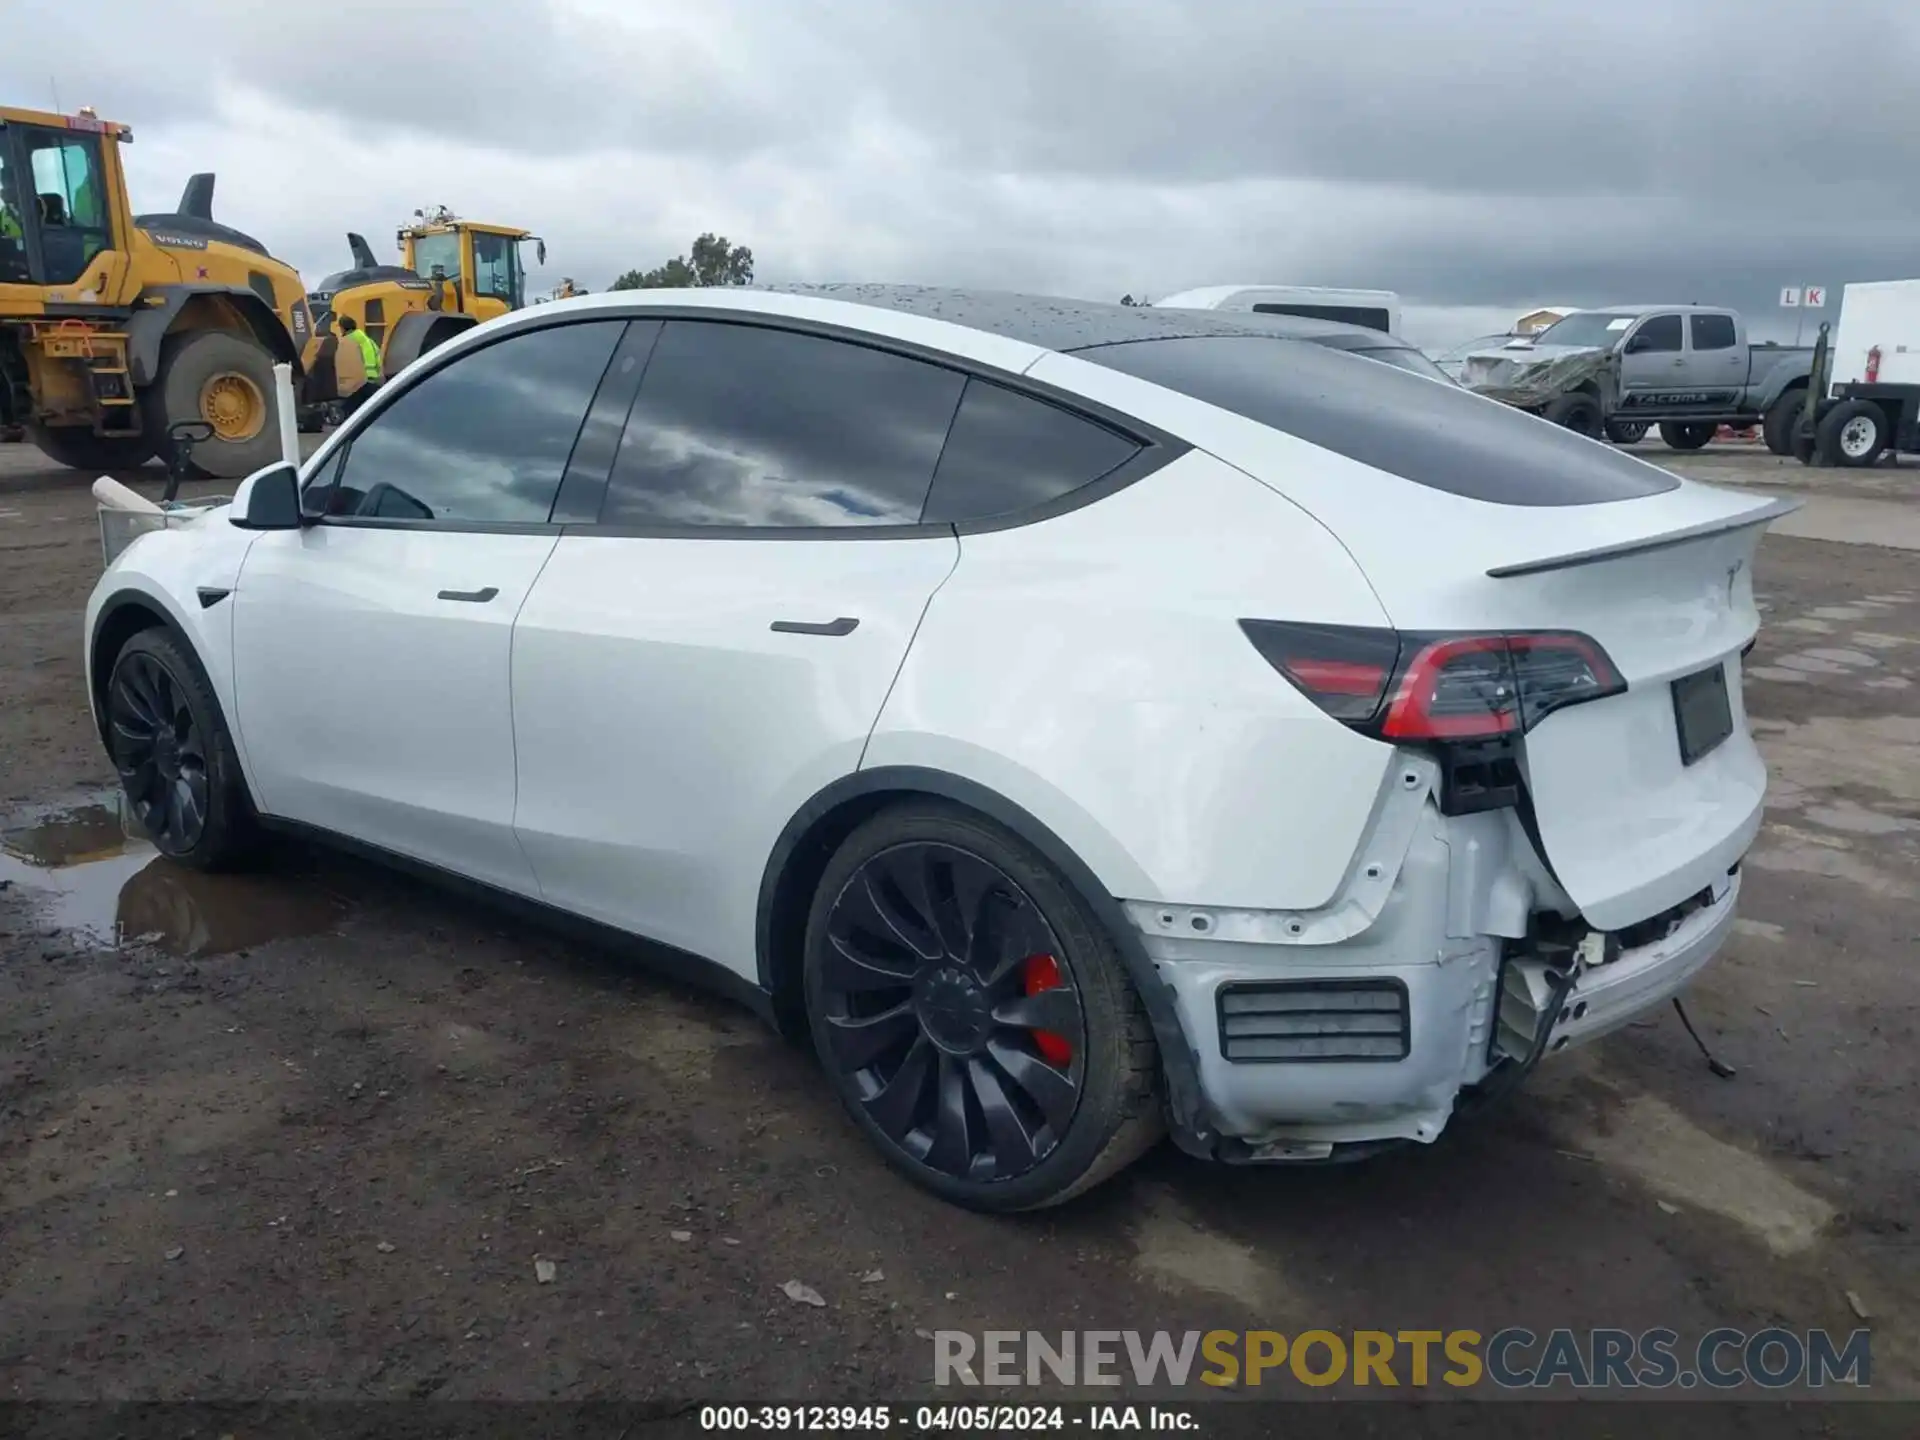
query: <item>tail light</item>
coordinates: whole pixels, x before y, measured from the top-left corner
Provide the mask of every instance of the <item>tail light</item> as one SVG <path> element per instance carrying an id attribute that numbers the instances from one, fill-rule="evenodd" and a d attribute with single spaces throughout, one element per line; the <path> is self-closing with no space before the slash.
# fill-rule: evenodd
<path id="1" fill-rule="evenodd" d="M 1377 738 L 1400 742 L 1488 740 L 1525 733 L 1553 710 L 1623 692 L 1627 686 L 1605 652 L 1592 638 L 1573 632 L 1426 634 L 1356 627 L 1299 625 L 1243 619 L 1240 626 L 1265 659 L 1328 715 Z"/>

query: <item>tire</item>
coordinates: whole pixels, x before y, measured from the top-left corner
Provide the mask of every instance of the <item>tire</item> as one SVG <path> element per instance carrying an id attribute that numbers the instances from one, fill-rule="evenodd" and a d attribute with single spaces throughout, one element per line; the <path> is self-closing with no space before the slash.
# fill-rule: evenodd
<path id="1" fill-rule="evenodd" d="M 1889 438 L 1886 413 L 1877 405 L 1865 400 L 1850 400 L 1835 406 L 1819 421 L 1815 436 L 1815 452 L 1825 464 L 1851 468 L 1870 467 L 1876 463 L 1887 446 Z"/>
<path id="2" fill-rule="evenodd" d="M 1688 451 L 1701 449 L 1711 441 L 1717 432 L 1718 426 L 1710 422 L 1664 422 L 1659 427 L 1659 432 L 1664 443 L 1673 450 Z"/>
<path id="3" fill-rule="evenodd" d="M 1542 411 L 1542 417 L 1551 422 L 1590 438 L 1600 438 L 1602 434 L 1602 413 L 1598 401 L 1591 395 L 1576 391 L 1555 397 Z"/>
<path id="4" fill-rule="evenodd" d="M 1805 386 L 1795 386 L 1783 392 L 1770 406 L 1763 417 L 1762 434 L 1766 449 L 1774 455 L 1783 456 L 1792 454 L 1793 429 L 1805 408 L 1806 390 Z"/>
<path id="5" fill-rule="evenodd" d="M 1789 437 L 1789 453 L 1803 465 L 1817 467 L 1826 463 L 1817 455 L 1814 425 L 1803 417 L 1795 421 Z"/>
<path id="6" fill-rule="evenodd" d="M 43 453 L 58 463 L 75 469 L 94 472 L 138 469 L 154 455 L 155 447 L 146 436 L 100 436 L 83 427 L 49 427 L 33 426 L 30 432 L 33 441 Z"/>
<path id="7" fill-rule="evenodd" d="M 1610 420 L 1605 425 L 1605 437 L 1614 444 L 1623 445 L 1636 444 L 1645 439 L 1649 426 L 1645 421 L 1633 421 Z"/>
<path id="8" fill-rule="evenodd" d="M 281 458 L 278 422 L 274 410 L 273 356 L 254 338 L 229 331 L 203 331 L 170 338 L 163 348 L 159 381 L 147 390 L 147 431 L 158 449 L 165 447 L 168 425 L 181 420 L 204 419 L 216 424 L 215 436 L 194 446 L 190 470 L 202 477 L 239 480 Z M 260 408 L 241 417 L 242 406 Z M 233 411 L 222 409 L 228 399 L 235 402 Z"/>
<path id="9" fill-rule="evenodd" d="M 111 754 L 133 814 L 159 852 L 179 864 L 206 871 L 237 868 L 258 852 L 253 812 L 231 738 L 204 671 L 189 649 L 170 632 L 155 627 L 132 635 L 115 658 L 103 698 Z"/>
<path id="10" fill-rule="evenodd" d="M 944 801 L 899 803 L 863 824 L 830 860 L 814 898 L 806 930 L 804 987 L 809 1025 L 819 1059 L 848 1113 L 893 1168 L 948 1201 L 984 1212 L 1015 1212 L 1058 1204 L 1125 1169 L 1163 1135 L 1158 1055 L 1149 1021 L 1111 939 L 1065 879 L 1024 842 L 981 816 Z M 1021 1019 L 1047 1019 L 1044 1030 L 1007 1021 L 1010 1010 Z"/>

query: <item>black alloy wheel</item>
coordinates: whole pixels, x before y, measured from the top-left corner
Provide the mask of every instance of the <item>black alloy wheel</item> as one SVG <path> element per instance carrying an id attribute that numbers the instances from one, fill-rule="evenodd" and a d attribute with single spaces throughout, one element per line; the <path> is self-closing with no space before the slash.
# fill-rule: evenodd
<path id="1" fill-rule="evenodd" d="M 192 851 L 204 837 L 210 809 L 209 738 L 195 718 L 182 684 L 156 654 L 135 649 L 124 654 L 112 673 L 109 690 L 109 711 L 115 763 L 136 818 L 161 853 L 179 855 Z"/>
<path id="2" fill-rule="evenodd" d="M 881 1133 L 904 1154 L 940 1175 L 964 1182 L 1005 1181 L 1030 1172 L 1059 1146 L 1079 1106 L 1085 1075 L 1087 1024 L 1081 993 L 1059 938 L 1025 889 L 990 861 L 952 844 L 921 842 L 894 845 L 863 861 L 830 904 L 814 993 L 824 1058 Z"/>

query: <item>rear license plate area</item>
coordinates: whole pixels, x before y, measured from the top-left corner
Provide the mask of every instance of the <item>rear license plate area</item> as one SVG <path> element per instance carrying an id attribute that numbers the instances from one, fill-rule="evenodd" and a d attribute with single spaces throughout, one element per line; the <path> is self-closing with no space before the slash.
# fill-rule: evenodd
<path id="1" fill-rule="evenodd" d="M 1732 716 L 1724 663 L 1675 680 L 1671 684 L 1678 742 L 1683 765 L 1690 766 L 1722 744 L 1732 734 Z"/>

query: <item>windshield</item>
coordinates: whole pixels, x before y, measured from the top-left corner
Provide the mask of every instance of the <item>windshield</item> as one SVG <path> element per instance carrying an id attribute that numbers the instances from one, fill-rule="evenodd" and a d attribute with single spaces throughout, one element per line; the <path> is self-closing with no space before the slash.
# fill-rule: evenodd
<path id="1" fill-rule="evenodd" d="M 1358 348 L 1353 352 L 1367 358 L 1385 363 L 1406 371 L 1450 384 L 1454 383 L 1450 376 L 1421 351 L 1410 347 L 1379 347 L 1375 348 Z"/>
<path id="2" fill-rule="evenodd" d="M 476 296 L 497 298 L 506 302 L 512 308 L 518 308 L 523 302 L 523 279 L 518 257 L 518 241 L 513 237 L 476 231 L 473 236 L 475 270 L 474 291 Z"/>
<path id="3" fill-rule="evenodd" d="M 1582 312 L 1565 318 L 1532 337 L 1535 344 L 1592 347 L 1606 347 L 1617 343 L 1638 317 L 1634 315 L 1605 312 Z"/>
<path id="4" fill-rule="evenodd" d="M 414 270 L 423 278 L 434 278 L 434 271 L 437 266 L 442 272 L 441 278 L 456 280 L 460 278 L 461 272 L 459 235 L 450 233 L 417 236 L 414 241 Z"/>

